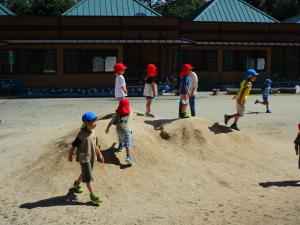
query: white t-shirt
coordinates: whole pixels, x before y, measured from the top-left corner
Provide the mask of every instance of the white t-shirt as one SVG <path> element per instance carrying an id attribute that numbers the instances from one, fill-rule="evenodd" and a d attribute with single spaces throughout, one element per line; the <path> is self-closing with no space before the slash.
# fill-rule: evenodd
<path id="1" fill-rule="evenodd" d="M 126 87 L 125 79 L 123 75 L 116 75 L 115 82 L 115 97 L 117 98 L 121 98 L 127 96 L 127 94 L 125 94 L 121 87 L 124 86 L 122 87 Z"/>
<path id="2" fill-rule="evenodd" d="M 192 91 L 194 92 L 190 94 L 193 96 L 195 96 L 197 94 L 198 84 L 198 78 L 196 73 L 192 71 L 191 72 L 189 75 L 190 79 L 190 89 L 191 93 Z"/>

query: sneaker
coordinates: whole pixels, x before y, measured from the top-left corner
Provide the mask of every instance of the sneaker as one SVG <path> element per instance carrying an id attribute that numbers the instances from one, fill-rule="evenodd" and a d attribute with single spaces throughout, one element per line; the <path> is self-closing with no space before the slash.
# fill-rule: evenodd
<path id="1" fill-rule="evenodd" d="M 122 152 L 124 145 L 123 143 L 120 143 L 117 149 L 117 152 Z"/>
<path id="2" fill-rule="evenodd" d="M 154 114 L 150 112 L 146 112 L 146 116 L 152 117 L 156 117 L 155 116 Z"/>
<path id="3" fill-rule="evenodd" d="M 187 112 L 183 114 L 183 118 L 187 118 L 191 117 L 191 114 Z"/>
<path id="4" fill-rule="evenodd" d="M 266 113 L 272 113 L 272 111 L 271 110 L 267 110 Z"/>
<path id="5" fill-rule="evenodd" d="M 238 124 L 233 124 L 229 127 L 235 130 L 240 131 L 240 130 L 237 125 Z"/>
<path id="6" fill-rule="evenodd" d="M 82 193 L 83 191 L 83 189 L 81 185 L 80 186 L 80 182 L 79 184 L 75 179 L 73 186 L 73 189 L 74 187 L 77 193 Z"/>
<path id="7" fill-rule="evenodd" d="M 256 99 L 255 104 L 258 104 L 260 102 L 257 100 Z"/>
<path id="8" fill-rule="evenodd" d="M 225 114 L 224 117 L 224 122 L 226 126 L 228 122 L 230 118 L 231 117 Z"/>
<path id="9" fill-rule="evenodd" d="M 132 164 L 132 160 L 130 156 L 127 156 L 125 161 L 127 162 L 127 165 L 131 166 Z"/>
<path id="10" fill-rule="evenodd" d="M 90 198 L 92 202 L 98 206 L 99 206 L 99 205 L 102 201 L 99 197 L 93 194 L 90 194 Z"/>

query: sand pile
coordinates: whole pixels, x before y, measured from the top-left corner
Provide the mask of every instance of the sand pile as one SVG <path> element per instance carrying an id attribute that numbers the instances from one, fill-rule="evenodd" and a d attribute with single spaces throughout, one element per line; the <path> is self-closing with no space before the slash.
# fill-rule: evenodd
<path id="1" fill-rule="evenodd" d="M 262 186 L 268 182 L 274 181 L 278 182 L 283 178 L 292 177 L 289 172 L 294 170 L 294 165 L 291 165 L 291 158 L 286 156 L 279 142 L 275 143 L 267 143 L 247 135 L 242 132 L 237 132 L 217 123 L 199 118 L 181 119 L 164 119 L 143 117 L 140 113 L 135 112 L 132 120 L 133 140 L 133 149 L 132 153 L 134 164 L 130 169 L 124 165 L 125 152 L 115 154 L 115 148 L 118 144 L 114 128 L 108 136 L 104 132 L 109 120 L 109 116 L 99 121 L 96 130 L 106 162 L 102 164 L 96 164 L 94 171 L 95 180 L 94 185 L 95 192 L 103 197 L 104 202 L 97 208 L 89 205 L 87 191 L 77 196 L 65 196 L 79 172 L 79 165 L 75 162 L 67 163 L 67 151 L 78 130 L 74 130 L 50 147 L 48 152 L 37 162 L 33 168 L 18 176 L 26 185 L 19 191 L 23 198 L 16 202 L 22 210 L 15 219 L 14 224 L 54 223 L 58 224 L 212 224 L 299 224 L 300 220 L 296 213 L 299 209 L 293 200 L 295 196 L 299 196 L 299 190 L 293 189 L 288 192 L 281 192 L 279 185 L 266 188 Z M 5 215 L 12 216 L 13 212 L 6 211 Z M 42 219 L 38 220 L 37 215 Z"/>

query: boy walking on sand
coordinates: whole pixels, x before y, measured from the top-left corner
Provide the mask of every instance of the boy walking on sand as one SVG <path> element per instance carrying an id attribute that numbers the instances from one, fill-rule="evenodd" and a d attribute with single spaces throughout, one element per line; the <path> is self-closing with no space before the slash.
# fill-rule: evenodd
<path id="1" fill-rule="evenodd" d="M 262 89 L 263 93 L 262 94 L 263 101 L 262 102 L 258 100 L 255 101 L 255 104 L 258 104 L 259 103 L 266 106 L 266 113 L 271 113 L 271 110 L 269 108 L 269 96 L 271 89 L 272 80 L 270 79 L 266 79 L 264 85 Z"/>
<path id="2" fill-rule="evenodd" d="M 93 164 L 97 161 L 97 155 L 101 162 L 104 162 L 104 159 L 101 153 L 97 136 L 95 134 L 94 130 L 96 127 L 96 123 L 97 117 L 94 113 L 90 112 L 86 112 L 82 117 L 83 124 L 80 131 L 77 135 L 76 139 L 73 141 L 72 146 L 69 151 L 69 155 L 68 159 L 71 163 L 76 150 L 76 161 L 80 163 L 81 169 L 81 173 L 77 180 L 73 183 L 74 187 L 79 194 L 83 192 L 82 188 L 81 183 L 82 182 L 86 183 L 90 196 L 91 201 L 97 205 L 98 205 L 103 201 L 99 197 L 94 194 L 92 186 L 93 177 L 92 172 L 93 168 Z"/>
<path id="3" fill-rule="evenodd" d="M 300 168 L 300 122 L 298 125 L 298 134 L 295 140 L 294 139 L 295 149 L 296 155 L 299 155 L 298 166 L 299 170 Z"/>
<path id="4" fill-rule="evenodd" d="M 124 98 L 126 97 L 128 93 L 124 76 L 123 76 L 127 67 L 122 63 L 118 63 L 114 65 L 114 75 L 116 76 L 115 79 L 115 98 L 119 99 Z"/>
<path id="5" fill-rule="evenodd" d="M 252 87 L 252 83 L 255 82 L 256 78 L 258 75 L 258 73 L 253 69 L 249 69 L 246 73 L 246 79 L 241 82 L 239 92 L 232 98 L 236 100 L 236 103 L 237 113 L 232 115 L 224 115 L 224 121 L 226 126 L 228 122 L 231 118 L 234 118 L 234 122 L 233 123 L 230 127 L 238 131 L 240 130 L 237 125 L 239 118 L 244 116 L 246 102 L 250 93 Z"/>
<path id="6" fill-rule="evenodd" d="M 129 166 L 133 165 L 132 164 L 132 160 L 130 152 L 131 152 L 132 134 L 129 124 L 130 114 L 130 109 L 129 100 L 125 98 L 119 100 L 119 105 L 116 111 L 116 112 L 109 123 L 106 129 L 106 133 L 109 134 L 109 130 L 112 125 L 116 125 L 116 130 L 118 135 L 119 141 L 119 146 L 117 150 L 119 152 L 121 152 L 124 146 L 126 149 L 126 161 Z"/>
<path id="7" fill-rule="evenodd" d="M 189 64 L 184 64 L 181 69 L 181 71 L 179 75 L 181 79 L 179 92 L 180 96 L 179 109 L 179 117 L 185 118 L 189 118 L 191 115 L 191 114 L 187 112 L 187 107 L 189 103 L 190 93 L 190 79 L 188 75 L 192 70 L 194 68 Z"/>

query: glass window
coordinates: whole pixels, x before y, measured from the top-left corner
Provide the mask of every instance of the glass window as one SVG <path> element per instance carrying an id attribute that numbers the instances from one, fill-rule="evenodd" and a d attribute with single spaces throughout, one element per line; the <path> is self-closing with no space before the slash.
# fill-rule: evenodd
<path id="1" fill-rule="evenodd" d="M 1 58 L 1 73 L 8 74 L 41 74 L 56 73 L 56 50 L 37 50 L 20 49 L 16 50 L 3 50 L 0 52 Z"/>
<path id="2" fill-rule="evenodd" d="M 113 71 L 113 67 L 117 60 L 117 50 L 103 49 L 65 49 L 64 52 L 64 69 L 65 73 L 90 73 L 105 72 L 109 72 Z"/>
<path id="3" fill-rule="evenodd" d="M 243 51 L 237 50 L 233 51 L 228 50 L 224 51 L 224 71 L 245 71 L 246 69 L 251 68 L 255 69 L 259 71 L 264 71 L 266 68 L 266 51 Z"/>
<path id="4" fill-rule="evenodd" d="M 182 50 L 181 53 L 180 58 L 178 55 L 179 51 L 177 50 L 173 50 L 172 53 L 172 70 L 176 72 L 181 65 L 181 64 L 188 63 L 192 65 L 193 65 L 194 69 L 200 71 L 217 71 L 217 51 L 215 50 Z"/>

